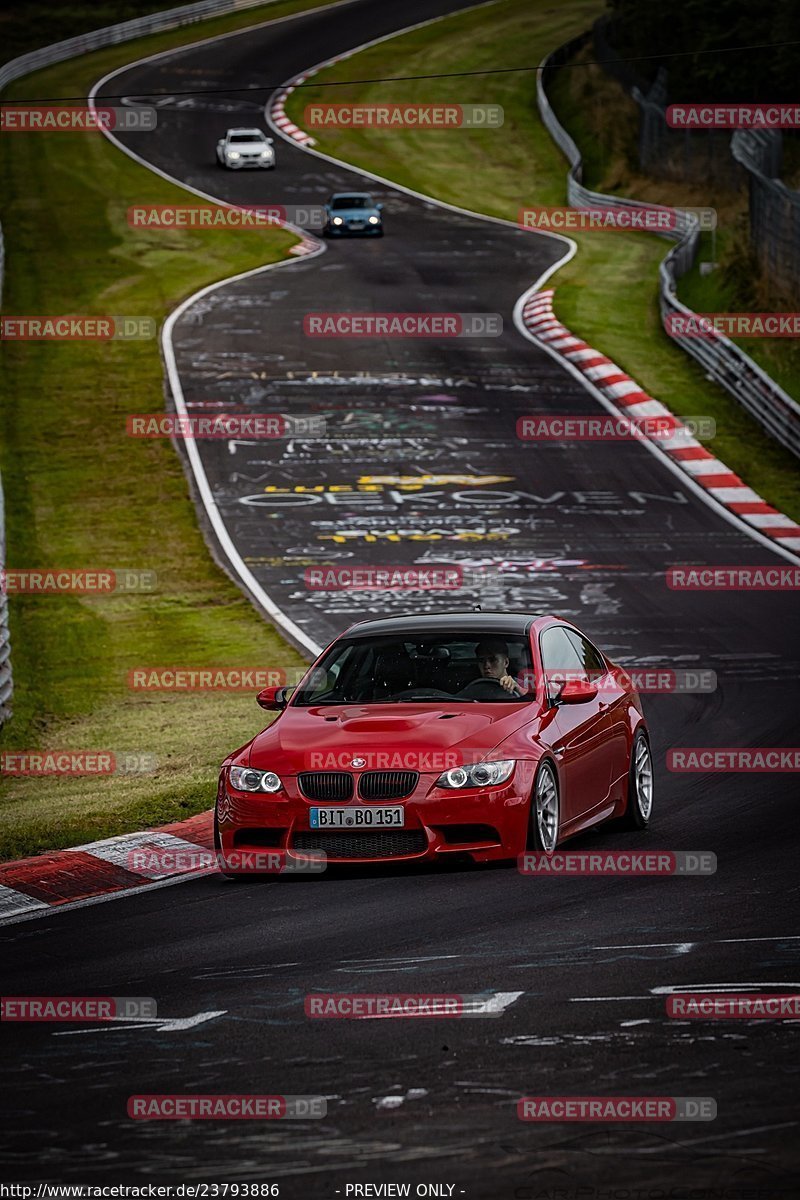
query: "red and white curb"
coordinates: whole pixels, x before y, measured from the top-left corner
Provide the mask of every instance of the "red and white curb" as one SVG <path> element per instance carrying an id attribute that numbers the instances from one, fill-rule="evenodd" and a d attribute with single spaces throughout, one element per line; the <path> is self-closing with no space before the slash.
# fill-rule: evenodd
<path id="1" fill-rule="evenodd" d="M 0 920 L 37 913 L 71 903 L 141 889 L 180 876 L 207 874 L 208 868 L 167 867 L 170 860 L 196 860 L 198 850 L 213 850 L 213 814 L 210 810 L 183 821 L 152 830 L 127 834 L 0 865 Z M 158 859 L 159 870 L 134 869 L 132 856 L 136 850 Z"/>
<path id="2" fill-rule="evenodd" d="M 267 105 L 267 115 L 281 133 L 303 145 L 309 147 L 317 145 L 314 137 L 299 127 L 288 118 L 285 111 L 285 105 L 290 95 L 300 86 L 323 69 L 352 57 L 359 52 L 388 38 L 384 37 L 357 47 L 325 60 L 307 69 L 301 74 L 294 76 L 281 87 L 270 99 Z M 408 31 L 401 29 L 400 33 Z M 394 38 L 394 34 L 388 36 Z"/>
<path id="3" fill-rule="evenodd" d="M 308 78 L 308 74 L 315 74 L 317 70 L 295 77 L 291 82 L 280 89 L 272 98 L 269 105 L 270 114 L 275 125 L 287 136 L 304 145 L 315 145 L 315 139 L 292 122 L 285 113 L 285 104 L 290 94 L 294 91 L 296 86 L 303 83 Z"/>
<path id="4" fill-rule="evenodd" d="M 297 243 L 290 248 L 288 254 L 295 256 L 301 256 L 318 251 L 318 243 L 308 238 L 304 237 Z M 296 232 L 292 228 L 291 232 Z"/>
<path id="5" fill-rule="evenodd" d="M 672 422 L 675 431 L 672 436 L 650 438 L 684 472 L 733 514 L 788 551 L 800 551 L 800 525 L 768 504 L 686 430 L 682 423 L 660 402 L 648 394 L 614 362 L 577 337 L 557 319 L 553 310 L 553 289 L 533 293 L 522 307 L 522 320 L 529 333 L 548 350 L 555 352 L 570 364 L 624 415 L 635 419 L 652 418 Z"/>

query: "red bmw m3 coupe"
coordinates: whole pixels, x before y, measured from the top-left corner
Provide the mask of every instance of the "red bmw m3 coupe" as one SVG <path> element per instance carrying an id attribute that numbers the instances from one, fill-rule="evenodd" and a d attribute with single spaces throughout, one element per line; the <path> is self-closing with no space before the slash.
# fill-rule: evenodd
<path id="1" fill-rule="evenodd" d="M 591 826 L 615 817 L 640 830 L 650 822 L 653 797 L 653 769 L 648 732 L 639 697 L 629 678 L 566 619 L 515 613 L 461 612 L 369 620 L 350 627 L 321 654 L 296 688 L 268 688 L 257 695 L 260 705 L 281 715 L 243 747 L 228 756 L 221 768 L 215 810 L 215 841 L 223 868 L 273 850 L 286 862 L 316 853 L 331 862 L 436 859 L 457 853 L 479 861 L 513 858 L 530 848 L 551 856 L 560 842 Z"/>

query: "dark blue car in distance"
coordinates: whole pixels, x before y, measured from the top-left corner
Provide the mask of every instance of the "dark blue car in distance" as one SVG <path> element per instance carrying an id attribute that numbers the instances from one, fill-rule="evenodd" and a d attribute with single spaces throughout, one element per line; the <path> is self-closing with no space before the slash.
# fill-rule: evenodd
<path id="1" fill-rule="evenodd" d="M 383 236 L 382 203 L 376 203 L 371 195 L 367 193 L 348 192 L 333 194 L 325 206 L 326 218 L 324 234 L 330 236 L 356 235 L 361 236 Z"/>

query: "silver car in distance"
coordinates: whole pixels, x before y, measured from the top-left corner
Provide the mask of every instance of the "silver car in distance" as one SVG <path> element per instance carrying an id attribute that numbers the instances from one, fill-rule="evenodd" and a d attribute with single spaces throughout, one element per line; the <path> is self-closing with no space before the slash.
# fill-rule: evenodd
<path id="1" fill-rule="evenodd" d="M 272 139 L 268 137 L 259 129 L 231 128 L 217 143 L 216 154 L 219 165 L 231 169 L 254 168 L 271 169 L 275 167 L 275 153 Z"/>

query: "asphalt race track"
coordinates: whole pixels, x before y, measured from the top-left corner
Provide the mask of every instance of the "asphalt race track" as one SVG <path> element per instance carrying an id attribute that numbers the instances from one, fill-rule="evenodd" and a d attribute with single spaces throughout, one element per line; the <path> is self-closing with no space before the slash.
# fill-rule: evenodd
<path id="1" fill-rule="evenodd" d="M 665 992 L 676 988 L 787 991 L 800 987 L 795 778 L 790 774 L 673 774 L 663 764 L 670 746 L 790 746 L 796 738 L 799 659 L 796 600 L 791 592 L 674 592 L 665 587 L 664 570 L 677 564 L 778 564 L 785 560 L 726 520 L 642 445 L 630 443 L 525 444 L 514 433 L 520 415 L 596 413 L 593 398 L 513 326 L 513 304 L 564 251 L 551 239 L 449 211 L 348 171 L 276 138 L 278 168 L 271 174 L 222 172 L 214 163 L 214 143 L 228 125 L 262 123 L 260 107 L 233 92 L 162 110 L 158 130 L 125 139 L 140 156 L 196 189 L 239 203 L 319 204 L 335 190 L 370 189 L 385 205 L 386 237 L 328 243 L 326 251 L 226 285 L 187 310 L 174 329 L 176 356 L 189 411 L 213 411 L 213 405 L 326 417 L 328 436 L 314 441 L 197 442 L 225 526 L 250 569 L 288 618 L 320 645 L 364 614 L 406 611 L 407 595 L 308 592 L 302 572 L 314 563 L 456 563 L 490 572 L 486 587 L 413 597 L 413 607 L 506 607 L 568 616 L 620 662 L 715 670 L 714 693 L 645 697 L 656 762 L 656 816 L 647 835 L 607 828 L 576 840 L 573 849 L 647 848 L 714 852 L 719 870 L 707 878 L 528 878 L 509 867 L 333 870 L 318 878 L 229 884 L 214 876 L 7 926 L 0 932 L 7 993 L 156 997 L 162 1024 L 87 1026 L 20 1025 L 5 1055 L 10 1101 L 0 1166 L 7 1179 L 101 1182 L 277 1181 L 290 1199 L 343 1196 L 348 1183 L 454 1184 L 453 1196 L 519 1198 L 618 1195 L 671 1196 L 678 1185 L 734 1198 L 798 1194 L 796 1022 L 678 1021 L 665 1016 Z M 333 54 L 464 3 L 356 3 L 178 52 L 117 74 L 100 94 L 142 98 L 174 91 L 279 82 Z M 714 1122 L 661 1125 L 526 1125 L 516 1119 L 516 1099 L 524 1094 L 598 1094 L 713 1096 L 719 1109 Z M 134 1122 L 125 1115 L 128 1095 L 176 1092 L 322 1095 L 329 1102 L 326 1119 L 276 1122 Z M 302 317 L 323 310 L 500 312 L 505 330 L 499 338 L 373 341 L 307 338 Z M 460 1020 L 313 1021 L 304 1016 L 304 995 L 325 992 L 504 993 L 506 1006 L 497 1016 Z"/>

